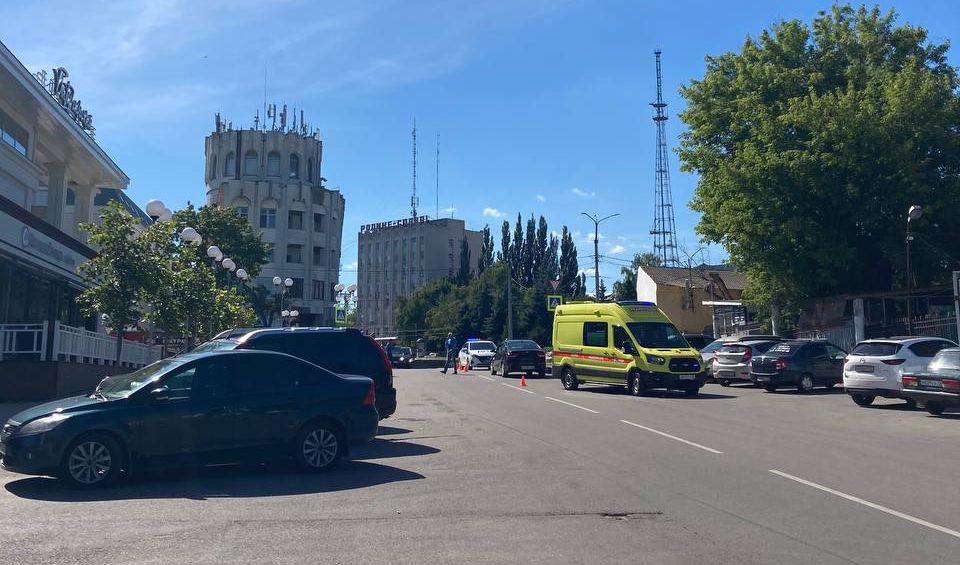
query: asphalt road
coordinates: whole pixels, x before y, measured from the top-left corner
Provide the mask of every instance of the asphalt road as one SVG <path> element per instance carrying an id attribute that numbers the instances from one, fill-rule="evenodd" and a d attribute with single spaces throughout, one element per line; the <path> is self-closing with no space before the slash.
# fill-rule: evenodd
<path id="1" fill-rule="evenodd" d="M 358 450 L 354 461 L 327 476 L 302 476 L 283 467 L 263 469 L 223 468 L 135 478 L 112 490 L 89 492 L 68 491 L 53 480 L 0 473 L 0 563 L 359 563 L 370 564 L 577 563 L 884 564 L 960 562 L 960 418 L 934 418 L 887 400 L 872 408 L 858 408 L 842 392 L 770 393 L 747 387 L 708 385 L 698 399 L 667 393 L 638 399 L 604 387 L 565 393 L 557 380 L 530 380 L 523 390 L 517 378 L 490 377 L 488 372 L 446 377 L 433 370 L 397 370 L 400 405 L 396 417 L 385 421 L 379 440 Z"/>

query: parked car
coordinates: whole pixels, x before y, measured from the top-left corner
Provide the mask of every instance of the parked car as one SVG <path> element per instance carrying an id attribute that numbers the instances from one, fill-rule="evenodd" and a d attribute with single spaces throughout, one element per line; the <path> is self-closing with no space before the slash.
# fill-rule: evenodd
<path id="1" fill-rule="evenodd" d="M 243 334 L 209 341 L 195 348 L 196 352 L 241 349 L 276 351 L 290 354 L 325 368 L 337 374 L 366 376 L 373 379 L 377 386 L 376 396 L 377 410 L 381 419 L 391 416 L 396 410 L 396 390 L 393 385 L 392 366 L 385 350 L 371 338 L 352 328 L 266 328 L 251 331 Z"/>
<path id="2" fill-rule="evenodd" d="M 752 358 L 756 355 L 762 354 L 779 342 L 766 340 L 762 341 L 747 341 L 728 342 L 713 354 L 711 372 L 714 379 L 724 387 L 730 386 L 732 381 L 744 381 L 748 382 L 752 380 L 750 375 Z"/>
<path id="3" fill-rule="evenodd" d="M 764 387 L 769 393 L 784 387 L 797 388 L 798 392 L 805 393 L 809 392 L 816 386 L 832 387 L 842 380 L 843 363 L 846 353 L 837 346 L 823 341 L 793 340 L 776 343 L 760 356 L 754 356 L 751 362 L 751 378 L 755 383 Z"/>
<path id="4" fill-rule="evenodd" d="M 461 365 L 465 366 L 469 369 L 478 368 L 489 368 L 495 352 L 497 348 L 494 342 L 482 340 L 468 340 L 459 351 L 458 358 Z"/>
<path id="5" fill-rule="evenodd" d="M 63 399 L 36 406 L 13 416 L 0 431 L 0 452 L 3 468 L 16 473 L 57 476 L 79 487 L 105 486 L 115 481 L 122 472 L 197 463 L 228 463 L 270 460 L 288 456 L 306 471 L 321 471 L 333 467 L 348 451 L 350 445 L 373 440 L 378 426 L 374 381 L 365 377 L 344 377 L 280 352 L 195 352 L 159 361 L 132 373 L 105 378 L 91 395 Z"/>
<path id="6" fill-rule="evenodd" d="M 400 346 L 395 346 L 390 351 L 390 359 L 393 366 L 400 368 L 411 368 L 414 358 L 412 349 L 410 347 Z"/>
<path id="7" fill-rule="evenodd" d="M 701 351 L 708 345 L 714 342 L 714 337 L 704 334 L 700 334 L 684 333 L 683 336 L 687 343 L 696 350 Z"/>
<path id="8" fill-rule="evenodd" d="M 727 343 L 722 339 L 718 339 L 708 344 L 699 351 L 705 373 L 709 379 L 712 377 L 712 369 L 713 359 L 715 358 L 715 354 L 721 347 Z"/>
<path id="9" fill-rule="evenodd" d="M 524 373 L 529 375 L 535 373 L 542 378 L 546 375 L 546 355 L 542 348 L 533 340 L 506 340 L 500 346 L 495 353 L 490 365 L 490 370 L 493 375 L 501 374 L 506 377 L 511 373 Z"/>
<path id="10" fill-rule="evenodd" d="M 931 414 L 940 416 L 948 407 L 960 406 L 960 348 L 953 347 L 940 350 L 931 361 L 926 370 L 902 374 L 902 393 L 904 397 L 920 404 Z"/>
<path id="11" fill-rule="evenodd" d="M 843 376 L 845 390 L 856 404 L 868 407 L 877 397 L 890 398 L 903 398 L 913 405 L 913 401 L 902 394 L 901 375 L 908 373 L 914 373 L 925 370 L 937 353 L 945 348 L 956 347 L 956 344 L 945 339 L 932 337 L 896 337 L 887 339 L 871 339 L 860 342 L 852 350 L 848 356 L 844 367 Z"/>

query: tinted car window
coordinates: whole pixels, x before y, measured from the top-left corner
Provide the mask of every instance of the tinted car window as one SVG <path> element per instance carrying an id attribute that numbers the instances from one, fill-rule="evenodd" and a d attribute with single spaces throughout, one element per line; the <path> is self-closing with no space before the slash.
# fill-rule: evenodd
<path id="1" fill-rule="evenodd" d="M 232 380 L 233 387 L 238 394 L 271 394 L 287 392 L 291 391 L 302 373 L 304 364 L 294 359 L 276 355 L 252 355 L 243 357 Z"/>
<path id="2" fill-rule="evenodd" d="M 192 352 L 204 352 L 215 351 L 232 350 L 236 348 L 238 344 L 234 341 L 225 339 L 215 339 L 201 344 L 192 350 Z"/>
<path id="3" fill-rule="evenodd" d="M 827 350 L 824 344 L 818 343 L 813 343 L 808 346 L 806 353 L 806 357 L 809 359 L 820 359 L 829 357 Z"/>
<path id="4" fill-rule="evenodd" d="M 722 348 L 725 343 L 721 340 L 716 340 L 704 347 L 701 351 L 705 353 L 710 353 L 718 350 Z"/>
<path id="5" fill-rule="evenodd" d="M 614 329 L 614 346 L 619 349 L 623 349 L 624 344 L 632 344 L 629 336 L 625 329 L 619 326 L 614 326 L 613 331 Z"/>
<path id="6" fill-rule="evenodd" d="M 767 352 L 773 354 L 777 354 L 781 356 L 790 356 L 794 355 L 803 348 L 804 343 L 793 343 L 781 342 L 773 345 Z"/>
<path id="7" fill-rule="evenodd" d="M 932 371 L 947 370 L 960 370 L 960 350 L 939 351 L 930 363 L 929 368 Z"/>
<path id="8" fill-rule="evenodd" d="M 504 345 L 510 350 L 539 350 L 540 346 L 535 342 L 531 340 L 512 340 L 504 343 Z"/>
<path id="9" fill-rule="evenodd" d="M 901 349 L 902 345 L 897 343 L 887 342 L 864 342 L 856 345 L 850 353 L 851 355 L 870 356 L 886 356 L 895 355 Z"/>
<path id="10" fill-rule="evenodd" d="M 585 322 L 583 328 L 583 345 L 594 347 L 607 347 L 608 341 L 607 323 L 603 322 Z"/>
<path id="11" fill-rule="evenodd" d="M 771 347 L 778 342 L 762 342 L 764 343 L 753 344 L 752 346 L 755 353 L 764 353 L 768 351 Z"/>
<path id="12" fill-rule="evenodd" d="M 220 356 L 198 360 L 193 367 L 195 373 L 193 379 L 193 392 L 190 396 L 197 398 L 211 398 L 227 396 L 234 394 L 235 390 L 233 383 L 237 366 L 232 357 Z M 169 380 L 163 383 L 170 388 Z"/>
<path id="13" fill-rule="evenodd" d="M 938 340 L 930 340 L 928 341 L 918 342 L 908 347 L 913 353 L 919 357 L 930 358 L 934 357 L 941 349 L 953 346 L 949 342 Z"/>
<path id="14" fill-rule="evenodd" d="M 648 348 L 685 348 L 689 345 L 673 324 L 666 322 L 631 322 L 627 324 L 630 331 L 641 347 Z"/>

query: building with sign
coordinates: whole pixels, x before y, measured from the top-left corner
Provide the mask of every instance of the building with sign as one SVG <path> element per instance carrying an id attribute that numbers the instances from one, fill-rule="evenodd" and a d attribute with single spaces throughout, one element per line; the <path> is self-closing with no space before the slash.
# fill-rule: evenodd
<path id="1" fill-rule="evenodd" d="M 455 276 L 460 269 L 460 254 L 462 243 L 466 241 L 471 257 L 471 271 L 476 273 L 482 238 L 480 231 L 465 230 L 465 221 L 451 218 L 432 220 L 425 216 L 420 217 L 363 225 L 358 236 L 358 272 L 357 323 L 361 329 L 375 336 L 397 336 L 397 330 L 394 323 L 394 306 L 397 297 L 407 295 L 430 280 Z"/>
<path id="2" fill-rule="evenodd" d="M 747 311 L 738 305 L 747 281 L 744 274 L 725 267 L 701 265 L 688 268 L 642 266 L 637 269 L 637 300 L 656 303 L 681 331 L 688 333 L 703 333 L 716 336 L 737 334 L 747 321 Z"/>
<path id="3" fill-rule="evenodd" d="M 215 131 L 205 139 L 206 204 L 231 207 L 248 220 L 272 251 L 255 283 L 273 291 L 272 277 L 291 278 L 294 284 L 286 294 L 285 306 L 299 312 L 298 324 L 302 326 L 334 326 L 335 287 L 338 283 L 345 199 L 340 191 L 324 188 L 321 175 L 322 143 L 317 133 L 304 123 L 302 111 L 288 126 L 286 106 L 278 113 L 274 105 L 266 112 L 272 123 L 268 125 L 257 116 L 252 129 L 235 129 L 217 116 Z"/>
<path id="4" fill-rule="evenodd" d="M 104 189 L 117 199 L 130 180 L 93 139 L 92 117 L 73 99 L 73 92 L 64 69 L 55 69 L 56 81 L 29 72 L 7 48 L 0 42 L 0 400 L 51 396 L 87 387 L 111 368 L 89 366 L 111 362 L 110 337 L 97 331 L 96 319 L 82 315 L 75 299 L 85 286 L 77 273 L 78 264 L 95 255 L 77 224 L 95 220 Z M 149 360 L 150 349 L 131 345 L 122 358 L 123 365 L 136 366 Z M 86 365 L 78 370 L 72 365 Z"/>

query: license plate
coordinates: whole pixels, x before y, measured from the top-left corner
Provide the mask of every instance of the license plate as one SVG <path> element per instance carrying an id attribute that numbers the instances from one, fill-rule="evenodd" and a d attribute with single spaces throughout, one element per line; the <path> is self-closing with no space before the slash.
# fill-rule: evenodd
<path id="1" fill-rule="evenodd" d="M 525 371 L 530 371 L 534 370 L 534 366 L 530 365 L 524 365 L 520 368 Z"/>
<path id="2" fill-rule="evenodd" d="M 935 380 L 925 380 L 921 379 L 919 382 L 920 386 L 926 387 L 937 388 L 942 388 L 942 382 Z"/>
<path id="3" fill-rule="evenodd" d="M 696 379 L 696 375 L 678 375 L 678 379 L 681 380 L 694 380 Z"/>
<path id="4" fill-rule="evenodd" d="M 765 382 L 770 380 L 770 378 L 768 377 L 761 376 L 757 376 L 756 379 L 759 382 Z"/>
<path id="5" fill-rule="evenodd" d="M 734 378 L 734 373 L 733 371 L 729 371 L 723 370 L 725 371 L 717 371 L 717 376 L 721 378 Z"/>
<path id="6" fill-rule="evenodd" d="M 865 373 L 874 373 L 875 367 L 871 365 L 858 365 L 854 367 L 856 372 Z"/>

